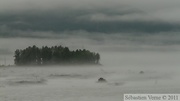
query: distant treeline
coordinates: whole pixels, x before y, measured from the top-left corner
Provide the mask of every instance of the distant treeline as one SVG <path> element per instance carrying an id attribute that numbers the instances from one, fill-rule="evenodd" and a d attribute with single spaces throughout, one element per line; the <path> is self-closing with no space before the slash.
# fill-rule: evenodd
<path id="1" fill-rule="evenodd" d="M 18 49 L 16 50 L 14 55 L 15 59 L 14 58 L 15 65 L 41 65 L 58 64 L 99 64 L 100 57 L 99 53 L 90 52 L 89 50 L 83 49 L 84 50 L 78 49 L 74 51 L 70 51 L 68 47 L 56 46 L 50 47 L 44 46 L 41 48 L 39 48 L 34 45 L 35 46 L 30 46 L 27 48 L 22 50 Z"/>

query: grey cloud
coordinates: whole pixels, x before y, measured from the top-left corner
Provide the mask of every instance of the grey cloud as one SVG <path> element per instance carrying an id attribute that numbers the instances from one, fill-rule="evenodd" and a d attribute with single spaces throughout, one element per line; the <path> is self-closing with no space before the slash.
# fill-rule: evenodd
<path id="1" fill-rule="evenodd" d="M 179 12 L 180 6 L 179 8 L 180 1 L 176 0 L 171 1 L 167 0 L 119 0 L 103 0 L 105 1 L 99 0 L 51 0 L 34 0 L 12 0 L 14 1 L 6 0 L 0 0 L 0 37 L 7 38 L 21 37 L 28 38 L 43 38 L 62 39 L 71 36 L 69 35 L 78 36 L 88 36 L 89 38 L 93 37 L 93 40 L 101 40 L 100 44 L 104 42 L 102 36 L 106 36 L 113 37 L 113 35 L 119 38 L 118 40 L 129 40 L 134 41 L 138 40 L 139 43 L 145 43 L 142 39 L 136 37 L 147 36 L 152 36 L 161 34 L 166 36 L 168 33 L 176 35 L 172 33 L 180 33 L 180 27 L 179 18 L 180 14 Z M 169 41 L 168 39 L 157 39 L 162 41 L 162 43 L 171 44 L 175 43 L 179 43 L 178 40 L 172 41 L 174 40 Z M 127 35 L 131 36 L 128 38 L 121 38 Z M 150 39 L 153 40 L 158 37 L 157 36 Z M 156 42 L 160 44 L 160 41 Z M 146 37 L 143 38 L 146 39 Z"/>
<path id="2" fill-rule="evenodd" d="M 52 12 L 40 12 L 42 13 L 35 12 L 30 14 L 26 12 L 27 13 L 9 14 L 1 15 L 0 24 L 1 26 L 5 26 L 12 30 L 28 31 L 43 32 L 47 31 L 47 32 L 51 31 L 56 32 L 73 31 L 82 30 L 90 32 L 115 33 L 113 32 L 143 32 L 148 33 L 172 31 L 178 31 L 180 26 L 180 24 L 169 23 L 169 22 L 157 19 L 156 18 L 147 16 L 145 13 L 141 13 L 136 11 L 132 12 L 134 11 L 128 12 L 130 11 L 115 12 L 115 11 L 110 13 L 110 9 L 109 11 L 99 10 L 96 11 L 92 10 L 68 10 L 65 12 L 66 11 L 60 12 L 62 11 Z M 1 32 L 0 35 L 3 36 L 1 35 L 5 32 Z M 7 35 L 9 34 L 5 34 L 3 35 Z"/>
<path id="3" fill-rule="evenodd" d="M 90 32 L 111 33 L 130 32 L 151 33 L 164 32 L 179 31 L 180 24 L 179 21 L 179 15 L 180 17 L 179 11 L 180 7 L 178 6 L 180 3 L 178 0 L 171 1 L 167 0 L 150 0 L 152 1 L 144 0 L 110 0 L 112 1 L 106 0 L 102 1 L 102 0 L 59 0 L 50 0 L 52 1 L 46 0 L 34 0 L 28 1 L 30 0 L 12 0 L 14 1 L 6 0 L 0 0 L 0 26 L 7 26 L 12 32 L 6 33 L 1 31 L 0 36 L 4 37 L 9 36 L 15 36 L 18 34 L 13 34 L 14 30 L 19 33 L 21 32 L 28 33 L 29 31 L 36 32 L 59 32 L 57 33 L 68 31 L 75 31 L 82 30 Z M 23 36 L 29 36 L 26 34 L 20 34 Z"/>
<path id="4" fill-rule="evenodd" d="M 125 10 L 132 10 L 137 9 L 146 12 L 148 16 L 149 15 L 153 17 L 157 17 L 157 18 L 166 20 L 171 21 L 179 21 L 179 19 L 176 19 L 180 16 L 179 14 L 180 6 L 179 8 L 180 1 L 178 0 L 110 0 L 112 1 L 106 0 L 72 0 L 42 0 L 30 0 L 32 1 L 26 0 L 0 0 L 0 11 L 3 12 L 7 13 L 7 12 L 11 13 L 24 12 L 29 12 L 29 13 L 37 11 L 41 12 L 43 11 L 48 12 L 52 12 L 56 10 L 60 11 L 73 10 L 92 10 L 96 11 L 100 9 L 107 9 L 105 10 L 111 9 L 111 11 L 115 11 L 120 10 L 120 11 Z"/>

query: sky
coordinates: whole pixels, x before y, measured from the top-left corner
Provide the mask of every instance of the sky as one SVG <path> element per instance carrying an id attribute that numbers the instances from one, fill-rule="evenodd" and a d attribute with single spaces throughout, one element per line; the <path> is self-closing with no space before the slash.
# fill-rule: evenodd
<path id="1" fill-rule="evenodd" d="M 180 31 L 180 0 L 0 0 L 0 55 L 9 54 L 13 54 L 14 50 L 18 48 L 25 48 L 29 45 L 34 45 L 41 46 L 46 45 L 50 46 L 57 45 L 63 45 L 68 46 L 73 49 L 78 48 L 86 48 L 91 49 L 97 51 L 127 51 L 148 50 L 169 51 L 167 50 L 179 51 L 180 37 L 179 33 Z"/>
<path id="2" fill-rule="evenodd" d="M 52 1 L 46 0 L 4 0 L 0 0 L 0 13 L 1 17 L 0 20 L 1 36 L 4 37 L 26 36 L 29 37 L 42 35 L 42 37 L 47 35 L 47 33 L 39 35 L 33 33 L 30 35 L 29 33 L 25 34 L 26 31 L 31 32 L 48 32 L 48 31 L 56 33 L 60 33 L 68 31 L 85 31 L 90 32 L 111 33 L 123 33 L 121 32 L 130 33 L 153 33 L 168 32 L 175 31 L 175 32 L 179 31 L 180 24 L 180 18 L 179 20 L 180 12 L 180 6 L 179 8 L 180 1 L 176 0 L 142 0 L 110 0 L 112 1 L 106 0 L 50 0 Z"/>

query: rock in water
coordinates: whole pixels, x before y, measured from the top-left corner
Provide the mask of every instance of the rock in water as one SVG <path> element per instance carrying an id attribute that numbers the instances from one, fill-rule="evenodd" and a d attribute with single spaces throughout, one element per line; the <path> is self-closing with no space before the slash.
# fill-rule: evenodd
<path id="1" fill-rule="evenodd" d="M 101 77 L 101 78 L 98 79 L 98 82 L 107 82 L 106 79 L 105 79 Z"/>
<path id="2" fill-rule="evenodd" d="M 144 71 L 141 71 L 138 73 L 143 74 L 144 74 Z"/>

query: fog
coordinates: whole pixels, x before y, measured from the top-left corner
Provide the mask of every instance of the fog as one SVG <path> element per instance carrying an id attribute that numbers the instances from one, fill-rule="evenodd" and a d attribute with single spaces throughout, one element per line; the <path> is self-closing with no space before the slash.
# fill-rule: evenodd
<path id="1" fill-rule="evenodd" d="M 101 61 L 102 66 L 53 66 L 33 67 L 27 66 L 17 67 L 0 67 L 0 91 L 1 89 L 0 97 L 2 101 L 21 101 L 19 100 L 26 101 L 50 101 L 60 101 L 58 100 L 67 101 L 72 101 L 77 100 L 82 101 L 86 100 L 87 101 L 107 101 L 111 100 L 116 101 L 123 101 L 123 94 L 136 93 L 150 94 L 155 93 L 180 93 L 179 83 L 179 61 L 180 57 L 178 51 L 168 51 L 162 52 L 158 50 L 149 51 L 145 50 L 141 51 L 106 51 L 98 50 L 101 55 Z M 105 78 L 108 82 L 100 83 L 99 84 L 98 80 L 101 77 Z M 140 73 L 141 70 L 144 73 Z"/>
<path id="2" fill-rule="evenodd" d="M 41 47 L 45 45 L 50 46 L 58 45 L 67 46 L 72 50 L 79 49 L 87 49 L 91 51 L 100 53 L 101 58 L 100 60 L 101 66 L 53 66 L 34 67 L 30 66 L 23 66 L 19 67 L 15 66 L 7 67 L 0 67 L 0 99 L 3 101 L 57 101 L 61 100 L 64 101 L 75 101 L 73 100 L 86 101 L 107 101 L 111 100 L 116 101 L 123 101 L 123 94 L 130 93 L 180 93 L 179 83 L 179 62 L 180 58 L 179 39 L 178 34 L 174 33 L 159 33 L 152 35 L 145 35 L 141 34 L 137 36 L 133 36 L 132 34 L 115 33 L 111 34 L 95 33 L 91 33 L 82 31 L 58 34 L 54 33 L 49 36 L 47 32 L 46 36 L 39 34 L 39 37 L 32 37 L 36 33 L 29 34 L 31 37 L 13 37 L 1 38 L 0 41 L 1 52 L 0 57 L 1 64 L 10 65 L 14 64 L 13 58 L 14 60 L 13 54 L 16 49 L 23 49 L 29 46 L 35 45 Z M 108 81 L 100 84 L 98 80 L 101 76 Z M 143 71 L 143 73 L 139 72 Z"/>
<path id="3" fill-rule="evenodd" d="M 84 101 L 123 101 L 123 94 L 130 93 L 150 93 L 180 93 L 179 81 L 180 71 L 179 67 L 180 53 L 180 21 L 179 19 L 180 1 L 178 0 L 110 0 L 59 0 L 8 0 L 0 0 L 0 92 L 0 100 L 3 101 Z M 71 50 L 82 49 L 86 49 L 92 52 L 97 52 L 101 55 L 100 62 L 101 65 L 86 66 L 88 65 L 64 66 L 60 65 L 48 66 L 14 66 L 14 53 L 16 49 L 23 49 L 34 45 L 38 47 L 47 46 L 49 47 L 62 45 L 67 47 Z M 101 83 L 97 81 L 101 77 L 108 81 Z"/>

